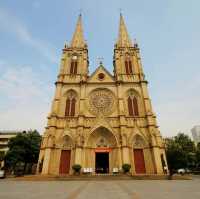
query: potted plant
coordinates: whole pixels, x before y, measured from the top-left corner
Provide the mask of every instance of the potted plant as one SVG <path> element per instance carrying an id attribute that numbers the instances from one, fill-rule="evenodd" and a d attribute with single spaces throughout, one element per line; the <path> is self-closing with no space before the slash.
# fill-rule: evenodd
<path id="1" fill-rule="evenodd" d="M 82 168 L 80 164 L 74 164 L 72 167 L 74 171 L 75 174 L 80 174 L 80 172 L 81 168 Z"/>
<path id="2" fill-rule="evenodd" d="M 131 165 L 126 163 L 122 165 L 122 170 L 123 168 L 124 173 L 128 173 L 130 171 Z"/>

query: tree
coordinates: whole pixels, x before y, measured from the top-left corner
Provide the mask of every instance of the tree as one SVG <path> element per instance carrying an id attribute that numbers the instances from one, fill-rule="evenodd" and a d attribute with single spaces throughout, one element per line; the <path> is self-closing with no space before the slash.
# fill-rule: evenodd
<path id="1" fill-rule="evenodd" d="M 197 169 L 200 169 L 200 143 L 198 143 L 196 149 L 196 165 Z"/>
<path id="2" fill-rule="evenodd" d="M 1 166 L 1 162 L 4 160 L 5 156 L 5 152 L 4 151 L 0 151 L 0 170 L 2 165 Z"/>
<path id="3" fill-rule="evenodd" d="M 167 144 L 166 142 L 167 147 L 166 148 L 166 152 L 169 170 L 171 175 L 178 169 L 181 168 L 193 168 L 195 165 L 195 146 L 191 139 L 186 135 L 182 133 L 179 133 L 178 135 L 173 138 L 169 139 L 167 139 Z"/>
<path id="4" fill-rule="evenodd" d="M 39 154 L 41 138 L 40 134 L 35 130 L 34 131 L 30 130 L 30 131 L 17 134 L 17 136 L 10 139 L 9 143 L 8 144 L 9 150 L 6 155 L 5 158 L 5 163 L 6 167 L 12 170 L 15 170 L 16 165 L 21 164 L 19 165 L 23 165 L 23 171 L 25 171 L 28 164 L 30 167 L 31 168 L 34 163 L 37 163 L 38 158 Z"/>
<path id="5" fill-rule="evenodd" d="M 0 161 L 3 161 L 5 156 L 4 151 L 0 151 Z"/>

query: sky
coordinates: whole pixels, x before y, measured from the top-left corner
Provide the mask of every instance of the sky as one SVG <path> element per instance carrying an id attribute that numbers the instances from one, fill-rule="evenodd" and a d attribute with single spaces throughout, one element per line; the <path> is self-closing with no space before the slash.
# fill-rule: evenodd
<path id="1" fill-rule="evenodd" d="M 200 124 L 200 35 L 200 0 L 169 0 L 165 1 L 155 0 L 108 0 L 59 0 L 55 1 L 43 0 L 5 0 L 7 1 L 0 0 L 0 130 L 19 130 L 36 129 L 42 133 L 47 122 L 47 116 L 49 112 L 55 89 L 54 85 L 58 72 L 62 50 L 65 42 L 70 42 L 74 31 L 78 16 L 81 10 L 83 21 L 84 35 L 89 47 L 90 75 L 98 66 L 98 58 L 103 56 L 103 64 L 111 73 L 113 70 L 112 61 L 114 45 L 118 34 L 119 19 L 120 9 L 123 14 L 128 31 L 133 42 L 135 38 L 139 45 L 145 74 L 149 83 L 148 87 L 154 110 L 156 114 L 161 133 L 164 137 L 173 136 L 181 131 L 190 134 L 190 129 L 195 125 Z"/>

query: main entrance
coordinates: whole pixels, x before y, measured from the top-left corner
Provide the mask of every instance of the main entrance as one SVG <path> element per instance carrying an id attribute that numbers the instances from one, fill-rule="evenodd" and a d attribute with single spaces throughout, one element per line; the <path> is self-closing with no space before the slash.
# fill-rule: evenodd
<path id="1" fill-rule="evenodd" d="M 70 163 L 71 151 L 69 150 L 63 150 L 61 151 L 60 164 L 59 173 L 62 174 L 68 174 L 70 169 Z"/>
<path id="2" fill-rule="evenodd" d="M 143 149 L 134 149 L 134 156 L 135 168 L 136 174 L 142 174 L 146 173 L 145 164 L 144 158 Z"/>
<path id="3" fill-rule="evenodd" d="M 98 173 L 109 173 L 109 152 L 96 152 L 95 155 L 95 172 Z"/>

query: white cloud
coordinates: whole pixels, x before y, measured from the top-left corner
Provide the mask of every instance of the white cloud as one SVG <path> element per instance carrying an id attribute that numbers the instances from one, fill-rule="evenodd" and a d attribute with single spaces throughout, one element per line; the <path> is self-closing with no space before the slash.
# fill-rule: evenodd
<path id="1" fill-rule="evenodd" d="M 54 84 L 45 76 L 49 73 L 48 72 L 38 73 L 34 72 L 31 67 L 27 66 L 14 66 L 4 65 L 6 69 L 2 73 L 1 68 L 2 65 L 0 65 L 1 76 L 0 83 L 1 102 L 0 111 L 0 129 L 5 130 L 24 130 L 32 128 L 33 129 L 37 129 L 41 132 L 43 131 L 47 121 L 46 118 L 47 115 L 50 110 L 50 105 L 52 98 L 53 91 L 53 87 L 50 86 Z"/>
<path id="2" fill-rule="evenodd" d="M 0 25 L 1 23 L 0 29 L 4 31 L 6 31 L 13 34 L 21 41 L 32 47 L 36 50 L 42 55 L 49 59 L 52 62 L 56 62 L 57 64 L 57 59 L 55 54 L 52 49 L 52 47 L 48 44 L 34 37 L 24 24 L 18 19 L 13 15 L 6 10 L 1 8 L 0 9 Z"/>

